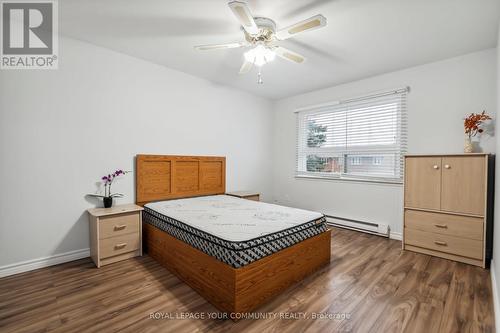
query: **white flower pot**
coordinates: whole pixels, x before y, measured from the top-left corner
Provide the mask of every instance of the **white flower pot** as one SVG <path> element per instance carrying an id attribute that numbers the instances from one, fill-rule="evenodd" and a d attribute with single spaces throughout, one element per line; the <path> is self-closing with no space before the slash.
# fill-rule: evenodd
<path id="1" fill-rule="evenodd" d="M 464 153 L 473 153 L 474 148 L 470 137 L 469 136 L 465 136 L 464 147 Z"/>

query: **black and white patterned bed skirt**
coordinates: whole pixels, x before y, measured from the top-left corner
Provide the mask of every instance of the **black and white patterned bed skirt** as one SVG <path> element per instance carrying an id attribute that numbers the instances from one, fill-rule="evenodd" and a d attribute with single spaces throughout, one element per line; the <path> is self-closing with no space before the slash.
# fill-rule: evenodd
<path id="1" fill-rule="evenodd" d="M 300 242 L 308 238 L 318 235 L 327 230 L 326 221 L 324 217 L 277 232 L 249 240 L 240 242 L 234 242 L 225 240 L 218 237 L 195 228 L 145 207 L 143 214 L 143 221 L 152 225 L 166 232 L 172 236 L 221 261 L 235 268 L 239 268 Z"/>

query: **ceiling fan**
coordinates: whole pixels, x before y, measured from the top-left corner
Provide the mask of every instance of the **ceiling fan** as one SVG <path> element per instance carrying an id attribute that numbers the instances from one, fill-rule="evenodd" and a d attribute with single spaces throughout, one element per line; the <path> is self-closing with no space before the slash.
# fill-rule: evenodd
<path id="1" fill-rule="evenodd" d="M 248 73 L 254 65 L 258 67 L 258 83 L 262 85 L 261 67 L 265 64 L 274 60 L 276 55 L 289 61 L 299 64 L 305 62 L 305 57 L 295 52 L 278 45 L 277 42 L 293 37 L 301 33 L 324 27 L 327 23 L 326 18 L 320 14 L 309 18 L 277 31 L 275 22 L 269 18 L 263 17 L 254 17 L 251 13 L 245 1 L 239 0 L 228 1 L 228 5 L 238 20 L 241 24 L 245 39 L 242 41 L 222 44 L 200 45 L 194 47 L 199 50 L 205 50 L 224 49 L 246 47 L 253 47 L 252 49 L 244 53 L 244 61 L 238 73 L 243 74 Z"/>

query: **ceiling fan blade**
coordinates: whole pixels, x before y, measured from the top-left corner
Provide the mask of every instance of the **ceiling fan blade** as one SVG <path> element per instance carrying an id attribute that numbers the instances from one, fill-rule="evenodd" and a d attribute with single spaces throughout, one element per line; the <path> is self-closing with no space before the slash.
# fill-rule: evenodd
<path id="1" fill-rule="evenodd" d="M 195 49 L 200 50 L 210 50 L 221 49 L 238 48 L 244 46 L 244 43 L 242 42 L 234 42 L 232 43 L 218 44 L 214 44 L 204 45 L 194 46 Z"/>
<path id="2" fill-rule="evenodd" d="M 280 57 L 286 60 L 301 64 L 305 61 L 305 57 L 297 53 L 280 46 L 277 47 L 272 50 Z"/>
<path id="3" fill-rule="evenodd" d="M 247 32 L 252 35 L 258 34 L 259 30 L 249 9 L 246 2 L 242 1 L 229 1 L 228 5 L 235 15 L 238 20 L 246 31 Z"/>
<path id="4" fill-rule="evenodd" d="M 239 74 L 245 74 L 249 72 L 253 66 L 253 63 L 251 62 L 245 61 L 242 65 L 239 71 Z"/>
<path id="5" fill-rule="evenodd" d="M 317 15 L 302 21 L 280 30 L 276 33 L 276 37 L 280 40 L 283 40 L 294 36 L 300 33 L 310 31 L 324 27 L 327 23 L 327 20 L 322 14 Z"/>

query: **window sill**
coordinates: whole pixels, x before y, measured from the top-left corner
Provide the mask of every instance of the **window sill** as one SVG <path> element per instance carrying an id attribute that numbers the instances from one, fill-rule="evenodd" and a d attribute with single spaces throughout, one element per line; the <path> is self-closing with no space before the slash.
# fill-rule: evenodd
<path id="1" fill-rule="evenodd" d="M 332 177 L 317 175 L 295 175 L 295 179 L 318 180 L 337 181 L 346 182 L 363 183 L 382 184 L 389 185 L 402 186 L 404 181 L 400 180 L 393 180 L 371 179 L 351 177 Z"/>

